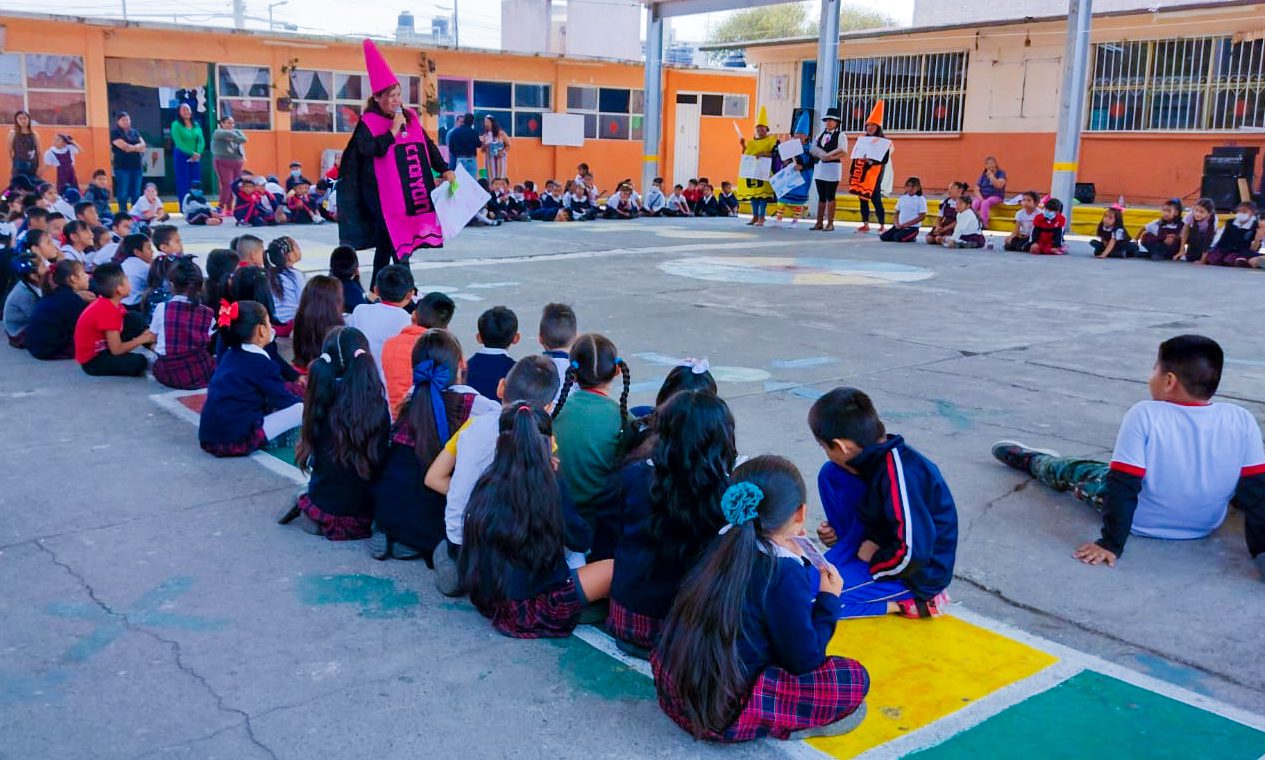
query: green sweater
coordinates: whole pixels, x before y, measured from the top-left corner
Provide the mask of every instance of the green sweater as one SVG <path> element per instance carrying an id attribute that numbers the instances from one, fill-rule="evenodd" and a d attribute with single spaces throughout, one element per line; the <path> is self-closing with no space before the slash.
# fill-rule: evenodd
<path id="1" fill-rule="evenodd" d="M 171 126 L 171 135 L 175 148 L 188 155 L 201 154 L 205 152 L 206 143 L 204 134 L 199 126 L 186 127 L 177 119 Z"/>
<path id="2" fill-rule="evenodd" d="M 594 507 L 611 494 L 611 476 L 619 466 L 620 448 L 619 432 L 621 427 L 619 403 L 609 397 L 576 388 L 570 394 L 553 426 L 562 471 L 573 501 L 582 515 L 589 518 Z"/>

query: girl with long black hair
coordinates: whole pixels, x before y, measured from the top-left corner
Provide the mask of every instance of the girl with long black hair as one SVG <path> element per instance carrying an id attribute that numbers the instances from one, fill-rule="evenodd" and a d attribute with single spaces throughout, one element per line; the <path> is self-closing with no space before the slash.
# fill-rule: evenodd
<path id="1" fill-rule="evenodd" d="M 736 458 L 733 416 L 725 402 L 709 391 L 694 390 L 675 393 L 656 413 L 657 438 L 649 459 L 630 463 L 619 474 L 622 495 L 621 534 L 616 549 L 608 628 L 624 652 L 647 659 L 680 585 L 724 522 L 719 505 Z"/>
<path id="2" fill-rule="evenodd" d="M 587 525 L 574 510 L 562 479 L 556 473 L 551 451 L 552 419 L 542 407 L 514 400 L 501 412 L 494 461 L 477 482 L 470 497 L 464 523 L 462 548 L 458 562 L 463 586 L 469 590 L 471 601 L 501 634 L 517 638 L 568 637 L 575 627 L 585 605 L 608 597 L 613 563 L 605 559 L 573 569 L 568 565 L 567 552 L 585 552 L 589 547 L 590 533 Z"/>
<path id="3" fill-rule="evenodd" d="M 326 337 L 321 355 L 310 365 L 302 431 L 294 456 L 301 471 L 312 473 L 306 493 L 299 497 L 296 509 L 304 515 L 304 529 L 334 541 L 368 538 L 375 511 L 371 485 L 385 460 L 390 423 L 383 387 L 364 334 L 354 328 L 336 327 Z M 292 509 L 282 523 L 297 516 Z"/>
<path id="4" fill-rule="evenodd" d="M 422 559 L 431 566 L 434 549 L 445 537 L 445 496 L 427 487 L 424 482 L 427 471 L 453 434 L 461 428 L 471 416 L 477 394 L 462 385 L 462 346 L 452 334 L 443 329 L 431 329 L 418 338 L 412 352 L 413 384 L 411 392 L 401 404 L 390 438 L 390 448 L 382 475 L 375 488 L 379 496 L 374 538 L 369 547 L 375 559 Z"/>
<path id="5" fill-rule="evenodd" d="M 867 670 L 855 660 L 825 654 L 839 614 L 842 581 L 836 569 L 824 562 L 819 569 L 809 564 L 795 539 L 803 533 L 806 514 L 804 481 L 791 461 L 766 454 L 738 466 L 720 504 L 726 524 L 709 552 L 685 581 L 668 615 L 652 664 L 660 704 L 669 718 L 698 738 L 720 742 L 746 741 L 766 736 L 782 739 L 845 733 L 860 723 L 869 682 Z"/>

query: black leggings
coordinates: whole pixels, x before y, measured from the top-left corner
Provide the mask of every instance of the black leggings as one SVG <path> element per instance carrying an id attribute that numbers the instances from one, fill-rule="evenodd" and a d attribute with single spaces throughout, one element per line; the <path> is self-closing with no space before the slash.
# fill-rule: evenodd
<path id="1" fill-rule="evenodd" d="M 885 208 L 883 204 L 882 192 L 881 187 L 876 185 L 870 202 L 863 198 L 859 199 L 862 222 L 868 224 L 870 217 L 870 208 L 873 202 L 875 215 L 880 226 L 885 224 Z"/>
<path id="2" fill-rule="evenodd" d="M 820 203 L 834 202 L 836 196 L 838 185 L 838 181 L 829 181 L 817 179 L 815 183 L 818 195 L 818 199 Z"/>
<path id="3" fill-rule="evenodd" d="M 105 348 L 94 357 L 82 366 L 85 373 L 91 376 L 140 376 L 145 374 L 148 364 L 145 355 L 130 352 L 119 355 L 112 354 L 109 348 Z M 122 329 L 120 333 L 120 340 L 126 342 L 134 339 L 147 329 L 146 321 L 140 313 L 129 310 L 124 316 Z"/>

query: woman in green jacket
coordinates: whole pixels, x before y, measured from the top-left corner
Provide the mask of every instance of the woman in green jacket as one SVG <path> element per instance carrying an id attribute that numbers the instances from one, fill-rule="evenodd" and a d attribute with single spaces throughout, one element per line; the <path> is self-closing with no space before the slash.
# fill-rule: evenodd
<path id="1" fill-rule="evenodd" d="M 201 178 L 201 158 L 206 148 L 206 140 L 202 127 L 194 121 L 192 109 L 186 102 L 179 106 L 176 120 L 172 124 L 170 130 L 174 148 L 173 162 L 175 166 L 175 180 L 177 201 L 182 204 L 192 182 Z"/>

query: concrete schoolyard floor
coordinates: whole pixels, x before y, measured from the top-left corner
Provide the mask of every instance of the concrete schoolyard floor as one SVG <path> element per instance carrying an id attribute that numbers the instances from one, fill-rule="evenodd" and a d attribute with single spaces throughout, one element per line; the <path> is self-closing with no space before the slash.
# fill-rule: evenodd
<path id="1" fill-rule="evenodd" d="M 683 356 L 707 356 L 737 419 L 740 452 L 787 454 L 812 484 L 822 457 L 805 424 L 811 400 L 838 384 L 857 385 L 872 394 L 889 427 L 939 464 L 957 499 L 961 525 L 953 617 L 926 623 L 888 619 L 841 623 L 832 649 L 869 665 L 874 679 L 868 719 L 855 735 L 832 740 L 713 748 L 693 741 L 660 713 L 644 669 L 615 658 L 596 628 L 564 641 L 515 641 L 500 637 L 465 601 L 440 597 L 422 563 L 374 562 L 362 542 L 329 543 L 273 521 L 295 496 L 292 467 L 266 455 L 221 461 L 200 452 L 188 412 L 153 380 L 91 379 L 70 363 L 45 363 L 0 347 L 0 465 L 0 758 L 183 758 L 434 757 L 509 758 L 837 756 L 1015 757 L 1083 757 L 1107 743 L 1118 757 L 1253 758 L 1265 755 L 1264 584 L 1248 560 L 1239 513 L 1206 541 L 1162 542 L 1134 537 L 1116 568 L 1082 566 L 1069 556 L 1076 545 L 1097 535 L 1097 516 L 1070 496 L 1052 493 L 990 458 L 991 443 L 1008 437 L 1064 452 L 1106 457 L 1125 409 L 1143 397 L 1159 340 L 1193 331 L 1221 340 L 1228 358 L 1221 396 L 1265 419 L 1265 274 L 1142 261 L 1095 261 L 1082 243 L 1069 257 L 1049 257 L 880 243 L 843 226 L 831 235 L 797 227 L 753 229 L 736 220 L 644 220 L 580 224 L 533 223 L 466 231 L 447 248 L 414 258 L 418 289 L 448 291 L 459 305 L 453 329 L 470 353 L 478 313 L 497 303 L 515 308 L 523 331 L 515 355 L 533 353 L 540 306 L 551 300 L 574 304 L 583 330 L 608 334 L 632 367 L 634 403 L 649 403 L 666 371 Z M 303 246 L 305 271 L 323 272 L 336 236 L 334 228 L 286 228 Z M 204 254 L 241 230 L 181 227 L 188 251 Z"/>

